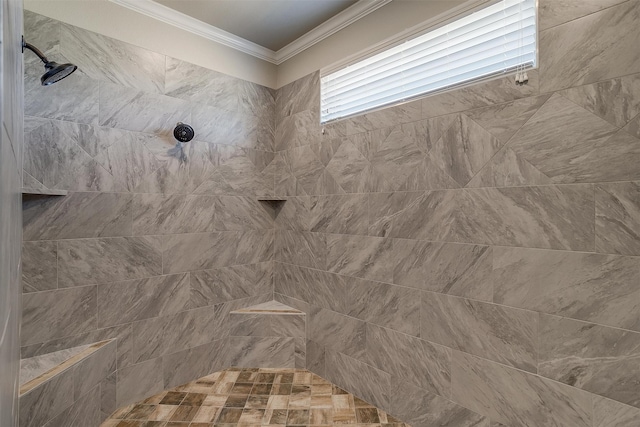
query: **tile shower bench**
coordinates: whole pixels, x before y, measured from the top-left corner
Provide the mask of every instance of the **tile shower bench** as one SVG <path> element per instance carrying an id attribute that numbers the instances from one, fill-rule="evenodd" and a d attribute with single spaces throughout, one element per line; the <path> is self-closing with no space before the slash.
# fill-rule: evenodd
<path id="1" fill-rule="evenodd" d="M 276 301 L 270 301 L 261 304 L 232 311 L 229 318 L 230 338 L 230 365 L 236 367 L 292 368 L 296 367 L 303 368 L 305 363 L 306 349 L 306 313 Z"/>
<path id="2" fill-rule="evenodd" d="M 76 347 L 21 360 L 19 402 L 19 427 L 33 427 L 96 426 L 115 408 L 115 385 L 113 381 L 116 368 L 116 340 L 107 340 L 93 344 Z"/>

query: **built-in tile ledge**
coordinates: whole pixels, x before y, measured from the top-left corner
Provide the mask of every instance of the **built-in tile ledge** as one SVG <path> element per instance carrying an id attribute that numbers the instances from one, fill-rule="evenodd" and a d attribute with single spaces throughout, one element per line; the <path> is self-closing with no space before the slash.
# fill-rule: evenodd
<path id="1" fill-rule="evenodd" d="M 35 388 L 90 356 L 101 348 L 114 340 L 106 340 L 97 343 L 76 347 L 21 360 L 20 379 L 20 395 L 24 395 Z"/>
<path id="2" fill-rule="evenodd" d="M 22 195 L 35 196 L 65 196 L 69 193 L 65 190 L 58 190 L 42 189 L 38 189 L 22 188 Z"/>
<path id="3" fill-rule="evenodd" d="M 250 313 L 269 314 L 292 314 L 296 315 L 305 314 L 305 313 L 301 311 L 281 303 L 277 301 L 269 301 L 267 302 L 248 307 L 237 310 L 230 312 L 233 314 L 246 314 Z"/>

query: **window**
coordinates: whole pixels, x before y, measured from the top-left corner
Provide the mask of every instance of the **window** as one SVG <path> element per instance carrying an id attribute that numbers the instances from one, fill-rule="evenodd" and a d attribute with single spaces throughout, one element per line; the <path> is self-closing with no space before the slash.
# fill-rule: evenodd
<path id="1" fill-rule="evenodd" d="M 502 0 L 472 13 L 342 69 L 323 76 L 321 80 L 321 119 L 323 123 L 431 93 L 437 92 L 515 71 L 519 68 L 531 68 L 536 66 L 537 53 L 536 48 L 536 0 Z"/>

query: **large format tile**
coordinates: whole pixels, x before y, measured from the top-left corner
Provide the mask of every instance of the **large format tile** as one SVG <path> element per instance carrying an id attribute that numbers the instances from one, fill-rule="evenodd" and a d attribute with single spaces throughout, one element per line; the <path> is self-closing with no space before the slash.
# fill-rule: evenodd
<path id="1" fill-rule="evenodd" d="M 131 235 L 132 220 L 131 209 L 132 196 L 124 193 L 72 193 L 64 197 L 57 197 L 41 198 L 23 202 L 23 240 L 45 240 L 72 239 L 92 237 L 110 237 Z"/>
<path id="2" fill-rule="evenodd" d="M 104 80 L 116 84 L 154 93 L 162 93 L 164 86 L 164 78 L 165 56 L 124 42 L 73 26 L 61 23 L 60 34 L 60 53 L 66 57 L 68 61 L 76 64 L 83 73 L 96 80 Z"/>
<path id="3" fill-rule="evenodd" d="M 162 357 L 162 364 L 165 388 L 174 387 L 188 382 L 222 368 L 228 366 L 227 349 L 229 344 L 226 339 L 220 339 L 211 343 L 170 354 Z"/>
<path id="4" fill-rule="evenodd" d="M 326 235 L 322 233 L 303 232 L 286 230 L 278 230 L 275 236 L 276 240 L 275 245 L 275 258 L 279 261 L 311 268 L 325 269 L 326 263 Z"/>
<path id="5" fill-rule="evenodd" d="M 637 386 L 640 379 L 640 333 L 621 330 L 548 315 L 540 315 L 540 350 L 539 371 L 541 375 L 596 394 L 640 408 L 640 391 Z"/>
<path id="6" fill-rule="evenodd" d="M 555 182 L 569 183 L 574 182 L 593 182 L 631 180 L 639 174 L 633 166 L 640 157 L 640 140 L 622 131 L 616 132 L 617 128 L 560 95 L 554 94 L 513 138 L 509 146 L 515 153 L 523 157 L 536 168 Z"/>
<path id="7" fill-rule="evenodd" d="M 539 27 L 541 31 L 551 27 L 565 23 L 601 10 L 614 5 L 621 3 L 626 0 L 589 0 L 576 2 L 571 0 L 541 0 L 539 8 Z"/>
<path id="8" fill-rule="evenodd" d="M 229 338 L 229 362 L 231 366 L 244 367 L 250 367 L 261 366 L 269 368 L 290 368 L 294 367 L 295 361 L 295 346 L 294 338 L 288 337 L 247 337 L 233 336 Z"/>
<path id="9" fill-rule="evenodd" d="M 22 293 L 51 290 L 57 288 L 57 242 L 53 241 L 35 241 L 33 242 L 23 242 L 22 247 L 22 255 L 21 259 L 22 265 Z"/>
<path id="10" fill-rule="evenodd" d="M 445 426 L 468 427 L 489 427 L 490 419 L 456 404 L 449 400 L 405 381 L 392 378 L 392 388 L 390 392 L 390 412 L 416 427 Z"/>
<path id="11" fill-rule="evenodd" d="M 60 413 L 67 407 L 73 403 L 73 377 L 71 369 L 56 376 L 42 385 L 21 396 L 20 396 L 19 419 L 19 427 L 40 427 Z"/>
<path id="12" fill-rule="evenodd" d="M 39 343 L 49 340 L 86 332 L 97 328 L 97 291 L 95 286 L 85 286 L 81 287 L 33 293 L 23 295 L 23 302 L 21 327 L 22 345 Z"/>
<path id="13" fill-rule="evenodd" d="M 342 353 L 354 357 L 361 358 L 365 351 L 366 339 L 366 323 L 357 319 L 339 314 L 330 310 L 323 309 L 319 309 L 314 311 L 307 316 L 307 326 L 308 338 L 321 345 L 334 351 Z"/>
<path id="14" fill-rule="evenodd" d="M 452 397 L 455 402 L 505 425 L 540 427 L 545 426 L 562 427 L 566 426 L 589 427 L 592 422 L 592 396 L 584 391 L 549 380 L 460 352 L 454 351 L 452 361 Z"/>
<path id="15" fill-rule="evenodd" d="M 627 255 L 640 255 L 640 188 L 638 182 L 630 182 L 626 183 L 605 183 L 596 185 L 595 190 L 596 218 L 596 252 L 613 253 Z"/>
<path id="16" fill-rule="evenodd" d="M 182 100 L 144 91 L 138 89 L 125 87 L 104 82 L 100 82 L 100 110 L 99 119 L 100 125 L 132 131 L 162 134 L 170 134 L 177 122 L 190 123 L 191 109 L 187 102 Z"/>
<path id="17" fill-rule="evenodd" d="M 98 286 L 98 327 L 106 327 L 163 315 L 174 314 L 187 308 L 190 300 L 189 277 L 187 273 L 168 276 L 161 276 L 145 279 L 105 284 Z"/>
<path id="18" fill-rule="evenodd" d="M 537 373 L 538 336 L 538 315 L 534 312 L 515 309 L 497 305 L 423 291 L 420 316 L 421 326 L 420 334 L 421 338 L 530 372 Z"/>
<path id="19" fill-rule="evenodd" d="M 356 236 L 329 234 L 327 238 L 327 270 L 334 273 L 391 283 L 393 271 L 392 256 L 392 239 L 364 236 Z"/>
<path id="20" fill-rule="evenodd" d="M 635 1 L 630 1 L 541 32 L 539 41 L 540 59 L 540 89 L 544 92 L 562 89 L 575 85 L 591 83 L 615 77 L 640 72 L 640 58 L 636 55 L 628 55 L 640 42 L 640 34 L 637 30 L 637 23 L 640 18 L 640 4 Z"/>
<path id="21" fill-rule="evenodd" d="M 450 370 L 451 352 L 448 348 L 373 325 L 367 325 L 366 340 L 366 353 L 365 361 L 375 367 L 391 374 L 395 380 L 399 380 L 444 397 L 449 397 L 451 384 Z"/>
<path id="22" fill-rule="evenodd" d="M 404 287 L 361 279 L 349 279 L 349 297 L 347 301 L 350 306 L 348 314 L 362 320 L 414 336 L 419 336 L 420 300 L 420 291 Z"/>
<path id="23" fill-rule="evenodd" d="M 393 239 L 393 283 L 414 288 L 481 300 L 491 301 L 493 297 L 493 291 L 491 277 L 493 257 L 493 248 L 489 246 L 456 244 L 452 243 L 439 243 L 400 239 Z"/>
<path id="24" fill-rule="evenodd" d="M 277 91 L 276 98 L 276 118 L 279 120 L 287 116 L 307 110 L 319 108 L 320 102 L 320 72 L 315 72 L 310 74 L 284 86 Z"/>
<path id="25" fill-rule="evenodd" d="M 346 390 L 355 394 L 367 402 L 369 402 L 384 410 L 388 410 L 390 401 L 391 375 L 343 354 L 327 350 L 326 357 L 327 368 L 326 375 L 328 379 Z"/>
<path id="26" fill-rule="evenodd" d="M 367 195 L 332 195 L 330 196 L 319 196 L 312 199 L 309 212 L 310 224 L 310 230 L 314 232 L 320 232 L 342 234 L 367 234 L 368 229 L 367 212 Z"/>
<path id="27" fill-rule="evenodd" d="M 197 196 L 174 194 L 135 194 L 133 200 L 133 231 L 134 235 L 191 233 L 215 231 L 215 206 L 218 198 L 207 196 Z"/>
<path id="28" fill-rule="evenodd" d="M 117 398 L 117 406 L 120 407 L 133 403 L 139 400 L 160 392 L 164 389 L 162 371 L 162 362 L 161 357 L 141 363 L 117 370 L 116 394 Z"/>
<path id="29" fill-rule="evenodd" d="M 153 236 L 144 237 L 124 237 L 70 240 L 58 241 L 58 275 L 60 287 L 73 286 L 78 286 L 134 279 L 158 275 L 162 273 L 162 255 L 160 238 Z"/>
<path id="30" fill-rule="evenodd" d="M 163 256 L 163 274 L 187 271 L 208 269 L 236 264 L 237 244 L 239 237 L 238 232 L 215 232 L 213 233 L 175 234 L 163 236 L 162 252 Z"/>
<path id="31" fill-rule="evenodd" d="M 272 266 L 268 263 L 227 267 L 210 270 L 193 271 L 190 275 L 190 303 L 192 307 L 200 307 L 217 304 L 267 293 L 272 289 Z"/>
<path id="32" fill-rule="evenodd" d="M 510 248 L 494 248 L 494 302 L 505 305 L 635 330 L 640 330 L 640 316 L 637 309 L 637 301 L 640 294 L 640 274 L 636 258 L 605 255 Z"/>
<path id="33" fill-rule="evenodd" d="M 595 396 L 594 399 L 594 427 L 607 427 L 611 426 L 622 427 L 635 427 L 640 417 L 640 409 L 622 404 L 618 402 L 601 397 Z"/>

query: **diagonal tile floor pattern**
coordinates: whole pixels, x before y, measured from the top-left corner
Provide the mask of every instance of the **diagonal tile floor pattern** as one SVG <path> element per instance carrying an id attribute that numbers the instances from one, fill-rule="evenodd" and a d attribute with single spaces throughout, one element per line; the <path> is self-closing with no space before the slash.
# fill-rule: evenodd
<path id="1" fill-rule="evenodd" d="M 210 375 L 151 397 L 141 402 L 118 410 L 100 427 L 236 427 L 271 426 L 275 427 L 292 426 L 326 426 L 347 424 L 351 427 L 410 427 L 382 411 L 350 394 L 309 371 L 297 369 L 249 369 L 232 368 Z"/>

